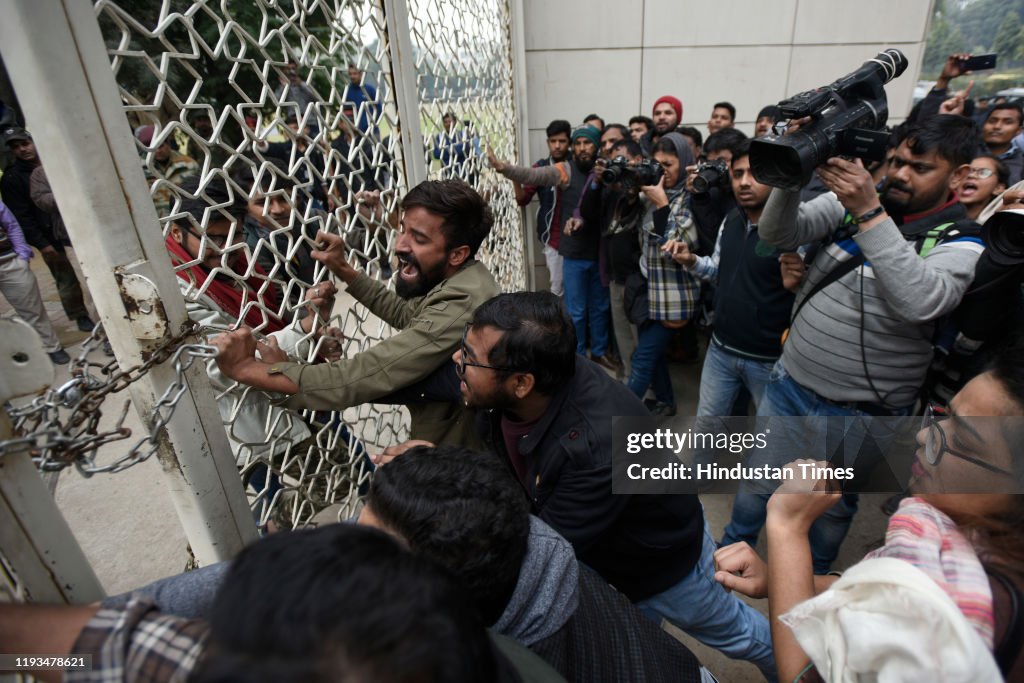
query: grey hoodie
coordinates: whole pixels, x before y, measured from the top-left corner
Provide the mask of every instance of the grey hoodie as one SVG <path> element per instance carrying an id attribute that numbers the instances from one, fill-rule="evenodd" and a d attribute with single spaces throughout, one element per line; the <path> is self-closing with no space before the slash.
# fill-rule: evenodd
<path id="1" fill-rule="evenodd" d="M 563 627 L 576 611 L 578 606 L 579 567 L 571 544 L 538 518 L 531 516 L 527 550 L 513 594 L 504 612 L 492 629 L 528 646 L 551 636 Z M 151 597 L 162 612 L 190 618 L 207 618 L 214 597 L 230 566 L 231 562 L 223 562 L 160 580 L 134 591 Z M 132 592 L 106 598 L 101 605 L 105 608 L 125 608 Z"/>
<path id="2" fill-rule="evenodd" d="M 560 630 L 578 609 L 579 568 L 573 549 L 570 543 L 537 517 L 531 516 L 527 551 L 522 564 L 517 584 L 505 610 L 491 629 L 530 647 Z"/>

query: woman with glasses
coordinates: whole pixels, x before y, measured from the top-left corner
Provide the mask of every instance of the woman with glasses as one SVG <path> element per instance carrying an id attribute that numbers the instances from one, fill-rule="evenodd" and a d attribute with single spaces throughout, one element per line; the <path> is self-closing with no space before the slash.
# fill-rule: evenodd
<path id="1" fill-rule="evenodd" d="M 808 534 L 811 524 L 840 498 L 823 480 L 786 480 L 769 501 L 767 522 L 768 560 L 766 565 L 747 544 L 730 545 L 716 552 L 716 581 L 750 596 L 769 598 L 773 641 L 780 682 L 831 680 L 953 681 L 1024 680 L 1024 659 L 1020 655 L 1024 633 L 1024 472 L 1024 357 L 1019 349 L 998 354 L 987 371 L 968 382 L 946 407 L 929 405 L 916 438 L 917 448 L 911 467 L 910 493 L 888 524 L 885 544 L 840 576 L 813 576 Z M 807 459 L 786 466 L 796 471 L 813 463 Z"/>
<path id="2" fill-rule="evenodd" d="M 969 219 L 977 221 L 981 213 L 993 199 L 1008 188 L 1009 168 L 995 156 L 990 154 L 986 154 L 977 157 L 971 162 L 969 175 L 962 185 L 958 193 L 959 202 L 963 205 Z"/>

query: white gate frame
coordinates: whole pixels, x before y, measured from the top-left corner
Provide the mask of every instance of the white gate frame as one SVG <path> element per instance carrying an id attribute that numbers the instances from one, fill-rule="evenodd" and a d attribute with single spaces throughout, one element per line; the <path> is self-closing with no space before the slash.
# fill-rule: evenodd
<path id="1" fill-rule="evenodd" d="M 519 163 L 524 166 L 529 166 L 531 162 L 529 143 L 528 103 L 526 83 L 527 70 L 525 53 L 524 14 L 523 0 L 508 0 L 511 18 L 511 37 L 513 96 L 517 110 L 518 144 Z M 528 207 L 520 207 L 520 223 L 522 230 L 522 238 L 525 251 L 524 258 L 525 280 L 527 290 L 537 291 L 536 272 L 536 264 L 538 244 L 527 217 Z"/>
<path id="2" fill-rule="evenodd" d="M 37 145 L 95 304 L 121 369 L 133 368 L 189 320 L 169 257 L 91 0 L 6 0 L 0 30 L 0 49 Z M 229 559 L 258 534 L 203 364 L 195 363 L 183 374 L 186 388 L 165 428 L 160 430 L 157 457 L 184 530 L 200 565 Z M 24 535 L 4 534 L 2 550 L 32 598 L 73 602 L 95 600 L 103 594 L 100 585 L 49 494 L 43 501 L 10 512 Z M 397 132 L 406 190 L 427 179 L 420 96 L 407 0 L 379 0 L 388 40 L 385 70 L 390 77 L 397 111 Z M 509 0 L 514 104 L 518 108 L 517 125 L 525 132 L 525 55 L 522 31 L 522 0 Z M 128 388 L 138 414 L 149 417 L 158 400 L 177 379 L 170 362 L 156 366 Z M 26 454 L 19 462 L 0 460 L 0 487 L 40 491 L 42 482 Z M 526 159 L 529 140 L 520 134 L 517 152 Z M 532 259 L 523 264 L 532 285 Z M 56 558 L 46 548 L 68 548 Z M 122 442 L 126 449 L 142 435 Z"/>
<path id="3" fill-rule="evenodd" d="M 405 173 L 406 191 L 424 181 L 428 178 L 420 116 L 420 102 L 415 59 L 409 24 L 409 9 L 407 0 L 381 0 L 385 18 L 388 42 L 388 53 L 398 117 L 398 125 Z"/>
<path id="4" fill-rule="evenodd" d="M 7 0 L 0 28 L 0 48 L 46 169 L 95 304 L 122 369 L 142 363 L 145 353 L 176 333 L 189 318 L 167 252 L 92 4 L 81 0 Z M 160 431 L 158 456 L 174 504 L 197 560 L 203 565 L 229 559 L 258 534 L 214 398 L 208 384 L 204 363 L 194 363 L 184 377 L 188 385 L 165 429 Z M 157 400 L 175 380 L 175 369 L 165 362 L 128 387 L 137 412 L 149 416 Z M 135 289 L 129 294 L 128 280 L 163 305 L 139 308 Z M 50 529 L 22 519 L 30 535 L 45 537 Z"/>

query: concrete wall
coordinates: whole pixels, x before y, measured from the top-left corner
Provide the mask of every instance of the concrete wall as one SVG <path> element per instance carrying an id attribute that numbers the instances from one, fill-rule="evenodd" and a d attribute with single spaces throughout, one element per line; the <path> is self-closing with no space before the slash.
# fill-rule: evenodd
<path id="1" fill-rule="evenodd" d="M 903 51 L 911 63 L 906 72 L 887 87 L 890 104 L 890 119 L 901 120 L 910 109 L 933 0 L 858 0 L 614 0 L 522 0 L 526 59 L 527 120 L 531 161 L 546 155 L 544 129 L 551 119 L 564 118 L 577 125 L 587 113 L 597 112 L 608 122 L 622 122 L 639 113 L 650 115 L 653 101 L 668 93 L 684 101 L 683 123 L 705 131 L 714 102 L 727 99 L 737 107 L 737 126 L 750 135 L 758 109 L 803 90 L 824 85 L 853 70 L 883 48 L 896 47 Z"/>

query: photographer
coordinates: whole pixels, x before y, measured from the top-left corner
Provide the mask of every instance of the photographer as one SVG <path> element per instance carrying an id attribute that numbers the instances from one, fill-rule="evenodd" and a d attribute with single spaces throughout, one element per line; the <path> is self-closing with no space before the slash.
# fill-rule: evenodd
<path id="1" fill-rule="evenodd" d="M 779 263 L 782 252 L 759 244 L 758 223 L 772 187 L 757 182 L 750 170 L 749 154 L 750 142 L 744 139 L 731 152 L 731 188 L 737 199 L 737 208 L 730 212 L 720 226 L 712 256 L 700 256 L 690 251 L 685 243 L 668 242 L 664 248 L 675 260 L 704 281 L 723 285 L 714 307 L 715 325 L 701 375 L 700 396 L 697 411 L 699 418 L 732 415 L 734 403 L 742 388 L 748 389 L 756 405 L 760 404 L 773 365 L 781 353 L 781 336 L 788 322 L 794 295 L 786 289 Z"/>
<path id="2" fill-rule="evenodd" d="M 949 91 L 949 82 L 958 77 L 971 74 L 971 71 L 964 69 L 964 63 L 972 55 L 961 53 L 955 53 L 949 55 L 937 80 L 932 88 L 921 101 L 916 104 L 908 116 L 908 121 L 913 124 L 922 122 L 926 119 L 939 114 L 943 104 L 957 94 Z M 968 116 L 973 115 L 973 101 L 967 100 L 963 103 L 968 111 L 962 112 Z"/>
<path id="3" fill-rule="evenodd" d="M 624 377 L 630 375 L 630 359 L 636 347 L 637 339 L 635 324 L 643 322 L 634 309 L 626 303 L 627 284 L 641 283 L 642 294 L 646 294 L 646 283 L 640 273 L 640 250 L 638 231 L 644 205 L 639 200 L 637 170 L 645 159 L 639 144 L 630 139 L 621 141 L 609 150 L 612 163 L 599 168 L 594 179 L 596 187 L 585 193 L 580 208 L 583 230 L 596 230 L 600 235 L 600 253 L 603 274 L 610 289 L 610 306 L 614 336 L 623 365 Z M 646 317 L 646 301 L 642 301 L 642 314 Z M 616 179 L 610 183 L 604 182 L 605 176 Z"/>
<path id="4" fill-rule="evenodd" d="M 1021 288 L 1024 274 L 1024 189 L 1010 189 L 999 198 L 998 211 L 988 216 L 983 214 L 985 240 L 987 247 L 977 262 L 971 287 L 936 339 L 936 353 L 929 379 L 928 390 L 930 399 L 946 402 L 969 381 L 978 375 L 1000 349 L 1019 344 L 1024 335 L 1024 293 Z M 973 166 L 986 158 L 982 157 L 971 162 Z"/>
<path id="5" fill-rule="evenodd" d="M 663 135 L 654 146 L 654 158 L 665 172 L 658 184 L 641 187 L 645 209 L 640 234 L 642 252 L 639 266 L 648 281 L 648 321 L 639 327 L 638 344 L 632 358 L 632 366 L 628 386 L 641 399 L 649 387 L 653 388 L 656 402 L 652 412 L 657 415 L 674 415 L 676 410 L 674 392 L 663 355 L 674 331 L 689 323 L 697 310 L 700 294 L 700 282 L 661 248 L 669 239 L 685 243 L 692 249 L 697 247 L 697 230 L 687 206 L 688 196 L 683 169 L 694 162 L 689 143 L 682 135 L 673 132 Z"/>
<path id="6" fill-rule="evenodd" d="M 497 158 L 492 150 L 488 147 L 488 160 L 496 171 L 514 182 L 524 185 L 556 187 L 559 191 L 559 210 L 563 231 L 557 249 L 562 258 L 565 295 L 564 302 L 577 329 L 577 352 L 585 355 L 589 339 L 592 360 L 615 373 L 622 367 L 607 355 L 609 338 L 608 319 L 610 302 L 607 288 L 602 285 L 598 265 L 599 236 L 595 231 L 569 229 L 568 222 L 578 208 L 584 194 L 590 187 L 600 142 L 600 131 L 592 126 L 584 125 L 574 130 L 571 137 L 572 157 L 564 161 L 541 167 L 527 168 L 510 164 Z"/>
<path id="7" fill-rule="evenodd" d="M 871 439 L 884 451 L 894 434 L 873 417 L 905 416 L 911 413 L 932 357 L 932 339 L 936 319 L 955 309 L 971 282 L 982 247 L 975 224 L 969 221 L 955 195 L 968 173 L 979 142 L 975 123 L 958 116 L 937 116 L 910 128 L 896 149 L 881 198 L 862 163 L 834 156 L 816 170 L 831 192 L 801 205 L 798 192 L 773 189 L 757 229 L 763 241 L 788 251 L 807 243 L 822 241 L 798 293 L 789 333 L 758 412 L 762 416 L 863 416 L 846 435 L 847 441 Z M 857 494 L 845 493 L 841 502 L 816 524 L 812 535 L 815 570 L 824 573 L 834 560 L 856 508 Z M 764 522 L 767 495 L 744 485 L 738 493 L 723 544 L 744 540 L 753 545 Z M 792 453 L 783 441 L 775 441 L 754 457 L 781 466 Z M 855 464 L 860 466 L 866 456 L 863 451 Z"/>
<path id="8" fill-rule="evenodd" d="M 737 206 L 733 196 L 729 178 L 731 164 L 736 148 L 747 138 L 745 134 L 734 128 L 727 128 L 711 135 L 704 144 L 701 157 L 698 164 L 687 166 L 687 189 L 690 194 L 690 208 L 698 233 L 698 248 L 696 253 L 700 255 L 709 255 L 713 252 L 719 228 L 726 215 Z M 703 180 L 698 182 L 707 191 L 695 192 L 693 183 L 699 172 Z M 714 164 L 720 160 L 724 164 Z"/>
<path id="9" fill-rule="evenodd" d="M 779 106 L 773 105 L 764 106 L 759 112 L 755 124 L 754 138 L 765 137 L 772 134 L 774 125 L 783 118 Z"/>

